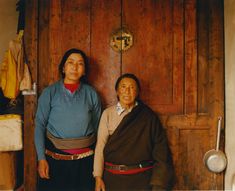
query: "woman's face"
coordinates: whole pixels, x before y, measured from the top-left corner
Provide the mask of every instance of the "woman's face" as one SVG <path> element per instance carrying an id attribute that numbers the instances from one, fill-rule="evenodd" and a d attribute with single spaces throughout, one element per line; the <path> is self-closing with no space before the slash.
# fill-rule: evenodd
<path id="1" fill-rule="evenodd" d="M 119 83 L 117 91 L 117 96 L 119 97 L 119 101 L 122 106 L 122 107 L 126 108 L 130 108 L 130 107 L 134 106 L 136 98 L 137 98 L 138 94 L 138 88 L 136 82 L 131 78 L 123 78 Z"/>
<path id="2" fill-rule="evenodd" d="M 82 57 L 79 53 L 72 53 L 67 59 L 64 66 L 63 70 L 65 74 L 64 83 L 71 84 L 78 83 L 80 79 L 84 74 L 85 76 L 85 65 L 84 61 Z"/>

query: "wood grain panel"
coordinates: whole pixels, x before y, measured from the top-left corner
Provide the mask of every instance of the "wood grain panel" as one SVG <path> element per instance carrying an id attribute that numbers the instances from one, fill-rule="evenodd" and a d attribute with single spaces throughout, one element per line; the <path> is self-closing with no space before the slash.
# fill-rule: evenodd
<path id="1" fill-rule="evenodd" d="M 176 116 L 169 117 L 168 120 L 163 120 L 166 118 L 162 117 L 162 121 L 165 127 L 167 127 L 167 133 L 170 146 L 173 153 L 173 158 L 175 166 L 175 170 L 177 178 L 176 184 L 173 190 L 216 190 L 220 181 L 219 178 L 224 176 L 222 174 L 216 175 L 208 171 L 204 165 L 203 158 L 206 152 L 210 150 L 215 148 L 216 142 L 216 136 L 217 122 L 212 118 L 208 118 L 208 116 L 199 116 L 195 114 L 194 115 Z"/>
<path id="2" fill-rule="evenodd" d="M 217 117 L 221 115 L 222 117 L 224 112 L 223 105 L 224 101 L 223 92 L 223 84 L 224 79 L 223 70 L 223 37 L 222 26 L 223 22 L 222 17 L 222 1 L 202 1 L 204 0 L 195 2 L 196 1 L 185 1 L 185 25 L 190 28 L 185 28 L 185 94 L 185 109 L 186 115 L 164 117 L 166 126 L 175 125 L 180 131 L 179 153 L 177 150 L 173 150 L 174 154 L 177 154 L 178 158 L 176 165 L 178 176 L 178 182 L 176 188 L 181 189 L 214 190 L 223 189 L 223 177 L 224 173 L 216 174 L 209 172 L 201 162 L 206 151 L 215 148 L 217 128 Z M 196 27 L 198 37 L 195 36 L 195 31 L 194 27 Z M 195 56 L 198 52 L 198 61 Z M 206 131 L 203 130 L 204 127 L 208 127 Z M 223 140 L 220 145 L 223 147 Z M 197 21 L 195 17 L 197 11 Z M 198 40 L 195 45 L 195 39 Z"/>
<path id="3" fill-rule="evenodd" d="M 180 190 L 207 190 L 208 188 L 208 182 L 212 182 L 213 178 L 213 174 L 208 171 L 203 164 L 203 159 L 204 155 L 210 146 L 207 141 L 210 136 L 210 132 L 209 127 L 205 127 L 205 129 L 199 130 L 181 130 L 179 134 L 179 160 L 178 167 L 179 171 L 178 182 Z"/>
<path id="4" fill-rule="evenodd" d="M 0 176 L 0 190 L 11 190 L 15 187 L 17 186 L 17 179 L 19 179 L 19 177 L 17 175 L 17 169 L 19 169 L 19 162 L 18 164 L 19 156 L 19 151 L 8 151 L 6 152 L 0 152 L 0 169 L 1 167 Z"/>
<path id="5" fill-rule="evenodd" d="M 196 21 L 197 23 L 196 16 L 196 0 L 185 0 L 185 106 L 185 113 L 196 113 L 197 111 L 197 34 Z"/>
<path id="6" fill-rule="evenodd" d="M 49 85 L 49 82 L 53 75 L 53 74 L 51 70 L 52 68 L 50 60 L 50 54 L 49 49 L 50 43 L 49 34 L 50 6 L 50 1 L 45 0 L 41 0 L 39 3 L 39 22 L 38 31 L 39 29 L 38 38 L 39 41 L 38 46 L 38 73 L 38 90 L 39 96 L 43 89 Z"/>
<path id="7" fill-rule="evenodd" d="M 209 27 L 209 49 L 208 54 L 209 74 L 209 89 L 208 93 L 210 98 L 211 98 L 208 105 L 209 111 L 216 119 L 219 115 L 223 116 L 224 108 L 224 55 L 224 51 L 223 44 L 224 46 L 223 29 L 223 12 L 221 11 L 223 7 L 223 2 L 219 0 L 214 1 L 210 0 L 209 2 L 210 8 Z"/>
<path id="8" fill-rule="evenodd" d="M 183 85 L 183 36 L 182 38 L 183 30 L 182 26 L 183 20 L 183 5 L 181 1 L 170 1 L 166 0 L 156 1 L 144 0 L 146 1 L 138 1 L 134 4 L 129 1 L 123 1 L 123 19 L 122 23 L 123 27 L 127 27 L 133 34 L 134 38 L 134 44 L 132 48 L 122 54 L 122 73 L 130 72 L 136 74 L 139 78 L 141 82 L 142 88 L 141 96 L 144 101 L 153 107 L 154 110 L 163 113 L 181 113 L 183 110 Z"/>
<path id="9" fill-rule="evenodd" d="M 24 186 L 24 191 L 36 190 L 37 180 L 37 162 L 35 150 L 34 146 L 34 129 L 35 125 L 34 121 L 37 102 L 37 96 L 24 96 L 24 132 L 23 136 L 24 144 Z M 32 81 L 38 83 L 38 0 L 30 1 L 32 0 L 25 0 L 25 28 L 24 32 L 25 50 L 26 57 L 28 64 L 32 77 Z"/>
<path id="10" fill-rule="evenodd" d="M 209 80 L 209 67 L 208 60 L 209 52 L 208 54 L 209 48 L 209 33 L 208 29 L 209 9 L 209 2 L 207 1 L 201 2 L 203 1 L 199 0 L 197 3 L 198 7 L 198 15 L 197 17 L 198 21 L 198 25 L 197 29 L 198 33 L 198 113 L 203 114 L 209 113 L 208 112 L 208 105 L 209 96 L 208 98 Z"/>
<path id="11" fill-rule="evenodd" d="M 58 66 L 65 51 L 72 48 L 77 48 L 83 50 L 89 57 L 90 51 L 90 44 L 89 46 L 90 38 L 90 0 L 78 1 L 62 1 L 53 0 L 51 1 L 40 1 L 40 15 L 39 28 L 40 32 L 39 39 L 39 49 L 40 59 L 39 63 L 40 71 L 39 75 L 40 81 L 39 91 L 41 92 L 48 85 L 53 83 L 59 79 Z"/>
<path id="12" fill-rule="evenodd" d="M 61 10 L 62 12 L 61 2 L 57 0 L 53 0 L 51 1 L 50 2 L 50 6 L 49 19 L 50 17 L 49 24 L 49 40 L 50 40 L 49 44 L 49 48 L 48 53 L 49 51 L 50 64 L 45 68 L 50 68 L 50 71 L 52 75 L 50 75 L 48 79 L 48 83 L 51 84 L 58 80 L 59 78 L 58 66 L 61 60 L 61 58 L 63 54 L 61 48 L 62 50 L 62 33 L 60 32 L 62 24 L 61 19 Z"/>
<path id="13" fill-rule="evenodd" d="M 121 4 L 120 0 L 115 0 L 111 1 L 107 0 L 99 1 L 101 0 L 92 0 L 92 14 L 91 16 L 92 20 L 91 24 L 92 28 L 91 33 L 91 58 L 90 69 L 91 69 L 89 77 L 91 84 L 95 86 L 99 93 L 102 99 L 103 105 L 105 107 L 112 105 L 116 102 L 115 83 L 120 74 L 121 56 L 119 52 L 115 52 L 110 46 L 109 43 L 112 33 L 118 29 L 121 25 Z"/>
<path id="14" fill-rule="evenodd" d="M 89 57 L 90 53 L 90 32 L 91 28 L 90 23 L 90 15 L 91 1 L 89 0 L 61 0 L 61 28 L 58 30 L 63 33 L 62 34 L 63 45 L 62 46 L 62 53 L 63 53 L 67 50 L 74 47 L 83 50 Z"/>
<path id="15" fill-rule="evenodd" d="M 220 115 L 222 115 L 221 111 L 223 111 L 224 103 L 224 94 L 223 96 L 224 89 L 223 84 L 224 80 L 223 55 L 223 30 L 222 32 L 223 24 L 223 14 L 220 10 L 223 6 L 221 1 L 206 1 L 201 0 L 197 1 L 198 7 L 198 57 L 198 113 L 201 115 L 210 114 L 216 118 Z"/>
<path id="16" fill-rule="evenodd" d="M 210 9 L 209 26 L 209 49 L 208 53 L 209 57 L 208 61 L 209 67 L 209 88 L 208 95 L 210 98 L 208 106 L 210 115 L 211 114 L 217 121 L 217 117 L 220 116 L 224 117 L 224 54 L 223 21 L 223 1 L 218 0 L 214 1 L 215 0 L 209 0 Z M 214 184 L 212 189 L 224 189 L 224 184 L 223 180 L 225 171 L 222 173 L 214 176 Z M 224 148 L 224 138 L 221 141 L 221 147 Z M 223 130 L 220 137 L 224 137 Z"/>

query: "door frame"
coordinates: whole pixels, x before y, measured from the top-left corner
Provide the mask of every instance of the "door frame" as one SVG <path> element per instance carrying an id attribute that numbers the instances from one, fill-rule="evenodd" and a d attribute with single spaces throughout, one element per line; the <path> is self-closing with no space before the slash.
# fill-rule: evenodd
<path id="1" fill-rule="evenodd" d="M 233 137 L 235 133 L 235 127 L 234 129 L 235 120 L 234 115 L 235 117 L 235 102 L 234 98 L 235 92 L 235 63 L 234 65 L 235 55 L 234 53 L 235 49 L 235 33 L 234 35 L 235 25 L 234 21 L 235 19 L 235 0 L 228 1 L 224 1 L 224 20 L 225 42 L 225 119 L 226 129 L 225 134 L 226 139 L 225 140 L 225 151 L 227 156 L 228 162 L 227 169 L 225 175 L 225 190 L 232 190 L 233 178 L 235 174 L 235 156 L 234 149 L 235 141 Z"/>

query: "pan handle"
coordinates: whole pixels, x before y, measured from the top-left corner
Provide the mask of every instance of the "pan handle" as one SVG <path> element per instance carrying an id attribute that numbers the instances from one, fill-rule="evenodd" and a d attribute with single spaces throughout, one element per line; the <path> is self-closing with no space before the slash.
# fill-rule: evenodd
<path id="1" fill-rule="evenodd" d="M 217 129 L 218 127 L 217 132 L 217 138 L 216 147 L 216 151 L 220 150 L 219 149 L 220 135 L 221 129 L 221 125 L 222 117 L 220 117 L 222 116 L 218 117 L 218 125 Z"/>

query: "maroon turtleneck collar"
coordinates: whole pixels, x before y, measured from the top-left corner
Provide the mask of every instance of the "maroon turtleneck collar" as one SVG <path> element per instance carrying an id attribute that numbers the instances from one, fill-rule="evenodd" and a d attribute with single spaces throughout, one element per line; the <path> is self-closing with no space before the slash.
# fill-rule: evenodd
<path id="1" fill-rule="evenodd" d="M 79 85 L 79 83 L 73 84 L 68 84 L 64 83 L 65 88 L 67 89 L 72 93 L 73 93 L 78 89 Z"/>

